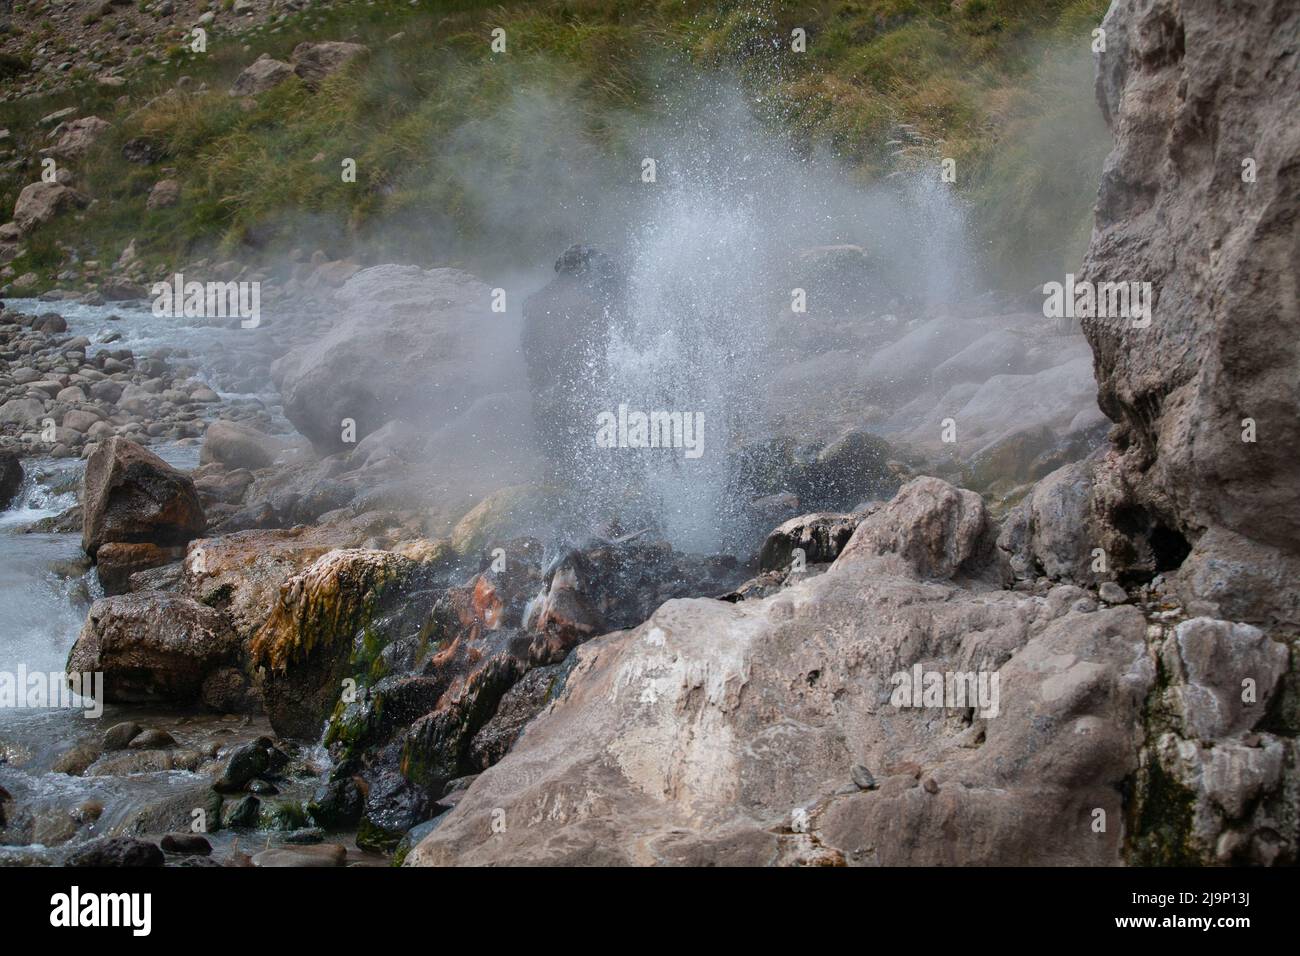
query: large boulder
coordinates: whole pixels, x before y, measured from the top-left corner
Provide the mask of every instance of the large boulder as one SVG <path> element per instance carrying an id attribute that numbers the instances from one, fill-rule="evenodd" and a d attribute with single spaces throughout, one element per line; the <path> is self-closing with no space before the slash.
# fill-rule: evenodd
<path id="1" fill-rule="evenodd" d="M 241 644 L 220 613 L 189 598 L 165 593 L 150 592 L 109 597 L 95 601 L 67 660 L 67 672 L 103 672 L 106 703 L 167 703 L 190 704 L 199 701 L 205 679 L 238 658 Z"/>
<path id="2" fill-rule="evenodd" d="M 344 315 L 322 336 L 280 358 L 272 367 L 272 377 L 279 385 L 287 418 L 321 451 L 336 452 L 350 447 L 344 442 L 344 419 L 354 422 L 357 441 L 389 422 L 402 419 L 423 425 L 442 424 L 479 397 L 500 390 L 507 369 L 493 361 L 491 340 L 502 317 L 491 312 L 491 289 L 467 273 L 451 269 L 422 270 L 414 266 L 383 265 L 358 272 L 339 289 L 334 300 Z"/>
<path id="3" fill-rule="evenodd" d="M 1099 59 L 1098 98 L 1116 139 L 1102 176 L 1093 235 L 1080 278 L 1095 283 L 1137 280 L 1152 283 L 1155 305 L 1149 326 L 1122 316 L 1083 318 L 1082 328 L 1094 351 L 1101 407 L 1115 422 L 1119 459 L 1098 490 L 1115 525 L 1138 526 L 1167 540 L 1133 552 L 1134 571 L 1147 575 L 1178 569 L 1185 600 L 1222 612 L 1222 595 L 1237 596 L 1235 612 L 1258 622 L 1300 622 L 1293 586 L 1277 591 L 1257 584 L 1276 575 L 1293 580 L 1300 569 L 1300 454 L 1300 306 L 1295 293 L 1296 219 L 1300 204 L 1300 133 L 1293 119 L 1300 110 L 1300 65 L 1291 49 L 1300 24 L 1300 7 L 1283 1 L 1252 5 L 1159 0 L 1114 3 L 1103 23 L 1108 43 Z"/>
<path id="4" fill-rule="evenodd" d="M 87 462 L 83 482 L 83 548 L 93 559 L 102 544 L 112 542 L 181 546 L 203 532 L 206 522 L 197 492 L 191 479 L 136 443 L 121 437 L 114 437 L 97 445 Z"/>

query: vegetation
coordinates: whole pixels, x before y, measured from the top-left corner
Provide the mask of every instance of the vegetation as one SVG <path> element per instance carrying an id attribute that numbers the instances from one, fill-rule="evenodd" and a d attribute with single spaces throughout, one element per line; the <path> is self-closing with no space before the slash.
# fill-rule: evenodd
<path id="1" fill-rule="evenodd" d="M 528 156 L 549 149 L 580 161 L 591 155 L 619 155 L 628 121 L 653 110 L 671 77 L 702 72 L 735 79 L 748 91 L 764 121 L 799 148 L 828 150 L 867 182 L 921 158 L 953 157 L 991 265 L 1012 289 L 1077 261 L 1088 232 L 1096 179 L 1107 144 L 1091 95 L 1089 36 L 1105 9 L 1105 0 L 863 0 L 740 2 L 581 0 L 498 3 L 377 0 L 309 10 L 232 40 L 214 32 L 204 54 L 190 52 L 181 37 L 124 88 L 108 89 L 89 81 L 65 94 L 0 104 L 0 120 L 26 148 L 27 163 L 0 181 L 0 200 L 10 209 L 20 189 L 39 175 L 38 118 L 69 104 L 114 123 L 93 154 L 78 164 L 81 185 L 98 201 L 89 211 L 49 223 L 14 268 L 52 275 L 52 243 L 75 249 L 80 258 L 111 263 L 130 239 L 151 267 L 172 269 L 201 256 L 272 259 L 305 242 L 330 254 L 445 263 L 535 248 L 548 224 L 519 222 L 505 231 L 483 209 L 483 190 L 507 187 L 533 172 Z M 251 101 L 226 94 L 236 75 L 263 51 L 284 60 L 302 39 L 356 39 L 373 51 L 312 94 L 295 78 Z M 521 109 L 524 94 L 565 106 L 567 124 L 502 124 L 485 146 L 483 120 Z M 146 210 L 145 201 L 162 168 L 181 181 L 183 201 L 171 209 Z M 122 146 L 142 138 L 166 153 L 153 167 L 124 160 Z M 489 34 L 498 25 L 507 31 L 508 56 L 492 53 Z M 357 183 L 343 183 L 339 168 L 346 157 L 357 161 Z M 898 142 L 897 129 L 912 126 L 920 149 Z M 790 50 L 796 27 L 807 32 L 807 51 Z"/>

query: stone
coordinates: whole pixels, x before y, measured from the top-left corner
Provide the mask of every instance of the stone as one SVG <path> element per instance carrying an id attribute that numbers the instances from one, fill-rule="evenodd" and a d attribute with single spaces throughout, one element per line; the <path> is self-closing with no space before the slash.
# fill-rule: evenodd
<path id="1" fill-rule="evenodd" d="M 83 480 L 84 522 L 82 540 L 83 549 L 93 558 L 103 544 L 111 542 L 148 543 L 164 546 L 182 545 L 203 532 L 206 523 L 198 496 L 191 479 L 136 443 L 121 437 L 114 437 L 99 443 L 88 459 Z"/>
<path id="2" fill-rule="evenodd" d="M 353 59 L 368 52 L 368 48 L 361 44 L 339 41 L 329 41 L 313 42 L 300 42 L 294 49 L 291 56 L 294 72 L 309 89 L 316 90 L 327 77 L 341 70 Z"/>
<path id="3" fill-rule="evenodd" d="M 58 135 L 58 139 L 48 152 L 62 159 L 74 161 L 83 158 L 100 138 L 111 128 L 111 124 L 95 116 L 90 116 L 71 120 L 61 124 L 54 132 Z"/>
<path id="4" fill-rule="evenodd" d="M 157 182 L 152 188 L 146 202 L 146 208 L 151 210 L 169 208 L 176 205 L 179 201 L 181 193 L 181 187 L 179 181 L 172 179 L 165 179 Z"/>
<path id="5" fill-rule="evenodd" d="M 346 860 L 346 848 L 338 844 L 284 846 L 261 851 L 252 857 L 253 865 L 259 867 L 339 867 L 344 865 Z"/>
<path id="6" fill-rule="evenodd" d="M 0 449 L 0 511 L 7 509 L 15 500 L 21 490 L 24 479 L 24 470 L 18 455 L 6 449 Z M 4 409 L 0 407 L 0 417 Z"/>
<path id="7" fill-rule="evenodd" d="M 139 724 L 129 721 L 117 723 L 105 732 L 103 740 L 103 750 L 108 751 L 124 750 L 143 730 Z"/>
<path id="8" fill-rule="evenodd" d="M 60 213 L 69 209 L 84 207 L 89 201 L 75 190 L 62 184 L 42 181 L 28 185 L 21 191 L 15 204 L 13 220 L 25 236 L 38 226 L 51 220 Z"/>
<path id="9" fill-rule="evenodd" d="M 208 856 L 213 851 L 210 842 L 201 834 L 180 832 L 165 834 L 160 842 L 160 848 L 165 852 L 170 853 Z"/>
<path id="10" fill-rule="evenodd" d="M 969 491 L 960 490 L 938 478 L 920 477 L 908 482 L 889 503 L 860 523 L 836 560 L 835 566 L 839 567 L 880 555 L 894 555 L 913 573 L 923 577 L 949 578 L 959 573 L 978 571 L 980 562 L 991 556 L 991 541 L 986 511 L 981 496 Z"/>
<path id="11" fill-rule="evenodd" d="M 273 89 L 293 75 L 294 69 L 290 64 L 277 60 L 264 53 L 240 73 L 229 91 L 230 96 L 235 97 L 256 96 Z"/>
<path id="12" fill-rule="evenodd" d="M 163 866 L 165 861 L 163 853 L 155 843 L 127 837 L 101 837 L 75 848 L 64 858 L 63 865 L 69 867 L 142 867 Z"/>
<path id="13" fill-rule="evenodd" d="M 95 601 L 68 658 L 67 672 L 103 672 L 105 699 L 109 703 L 192 703 L 197 700 L 205 675 L 238 656 L 241 646 L 218 611 L 184 597 L 156 591 L 107 597 Z"/>
<path id="14" fill-rule="evenodd" d="M 286 447 L 282 441 L 245 425 L 217 420 L 207 426 L 200 455 L 200 464 L 218 463 L 229 469 L 245 468 L 254 470 L 271 466 Z"/>

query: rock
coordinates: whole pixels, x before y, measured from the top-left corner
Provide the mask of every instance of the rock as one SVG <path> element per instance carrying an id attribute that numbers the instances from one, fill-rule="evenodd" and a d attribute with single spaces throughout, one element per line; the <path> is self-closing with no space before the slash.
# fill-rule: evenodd
<path id="1" fill-rule="evenodd" d="M 368 620 L 386 589 L 410 577 L 417 563 L 391 552 L 351 549 L 330 552 L 282 585 L 276 605 L 249 645 L 254 665 L 267 667 L 264 689 L 265 709 L 274 729 L 283 736 L 317 740 L 325 718 L 340 696 L 351 650 L 353 636 Z"/>
<path id="2" fill-rule="evenodd" d="M 24 235 L 68 209 L 84 207 L 89 201 L 75 190 L 62 184 L 42 181 L 28 185 L 21 191 L 15 204 L 13 219 Z"/>
<path id="3" fill-rule="evenodd" d="M 230 89 L 229 95 L 234 97 L 257 96 L 274 88 L 294 74 L 294 69 L 290 64 L 276 60 L 265 53 L 242 71 Z"/>
<path id="4" fill-rule="evenodd" d="M 1099 597 L 1108 604 L 1114 605 L 1126 603 L 1128 599 L 1128 595 L 1123 588 L 1113 582 L 1106 581 L 1099 586 Z"/>
<path id="5" fill-rule="evenodd" d="M 181 188 L 179 181 L 172 179 L 164 179 L 156 183 L 152 188 L 146 202 L 146 208 L 152 210 L 156 209 L 169 208 L 176 205 L 180 200 Z"/>
<path id="6" fill-rule="evenodd" d="M 344 68 L 352 59 L 368 52 L 368 48 L 361 44 L 338 41 L 324 41 L 322 42 L 302 42 L 295 47 L 292 53 L 293 72 L 297 74 L 309 89 L 316 90 L 326 78 Z"/>
<path id="7" fill-rule="evenodd" d="M 851 775 L 854 785 L 863 790 L 873 790 L 877 788 L 878 784 L 868 768 L 857 763 L 851 770 Z"/>
<path id="8" fill-rule="evenodd" d="M 1026 355 L 1023 335 L 1007 329 L 997 329 L 984 335 L 954 355 L 940 363 L 931 374 L 931 386 L 938 392 L 942 392 L 961 382 L 983 383 L 998 374 L 1018 374 L 1026 370 L 1024 366 Z"/>
<path id="9" fill-rule="evenodd" d="M 183 544 L 202 533 L 206 521 L 193 483 L 189 478 L 137 444 L 121 437 L 113 437 L 97 445 L 87 462 L 83 482 L 84 521 L 82 543 L 88 555 L 95 557 L 101 545 L 111 542 L 148 543 L 162 546 Z"/>
<path id="10" fill-rule="evenodd" d="M 48 151 L 63 159 L 75 161 L 85 156 L 101 136 L 111 128 L 111 124 L 95 116 L 89 116 L 76 119 L 63 123 L 54 131 L 58 136 L 56 143 Z"/>
<path id="11" fill-rule="evenodd" d="M 21 489 L 24 478 L 24 471 L 20 459 L 14 452 L 7 450 L 0 450 L 0 511 L 7 509 L 17 497 Z M 0 407 L 0 418 L 3 418 L 3 407 Z"/>
<path id="12" fill-rule="evenodd" d="M 173 563 L 184 557 L 185 551 L 184 547 L 162 547 L 149 543 L 133 543 L 109 542 L 102 545 L 96 553 L 96 572 L 106 595 L 122 594 L 131 590 L 130 579 L 133 574 Z"/>
<path id="13" fill-rule="evenodd" d="M 55 773 L 62 773 L 71 776 L 81 776 L 101 755 L 101 751 L 92 744 L 78 744 L 59 756 L 51 766 L 51 771 Z"/>
<path id="14" fill-rule="evenodd" d="M 147 867 L 164 865 L 164 855 L 157 845 L 147 841 L 125 837 L 103 837 L 91 841 L 75 849 L 64 858 L 63 865 L 70 867 Z"/>
<path id="15" fill-rule="evenodd" d="M 271 375 L 280 387 L 286 416 L 321 452 L 331 453 L 349 448 L 342 440 L 344 419 L 354 421 L 357 440 L 391 421 L 405 419 L 417 422 L 449 420 L 476 397 L 498 390 L 503 381 L 494 381 L 493 365 L 485 363 L 484 323 L 491 321 L 489 288 L 467 273 L 448 269 L 422 270 L 413 266 L 384 265 L 357 272 L 335 295 L 343 314 L 323 335 L 274 362 Z M 438 389 L 428 389 L 427 382 L 437 379 Z"/>
<path id="16" fill-rule="evenodd" d="M 138 724 L 130 721 L 117 723 L 105 732 L 103 740 L 103 750 L 108 751 L 116 751 L 126 749 L 129 745 L 144 729 Z"/>
<path id="17" fill-rule="evenodd" d="M 760 555 L 760 568 L 765 571 L 789 568 L 793 557 L 795 548 L 802 549 L 806 564 L 830 563 L 838 557 L 864 515 L 860 514 L 814 513 L 791 519 L 775 529 L 764 542 Z"/>
<path id="18" fill-rule="evenodd" d="M 180 832 L 165 834 L 160 842 L 160 846 L 163 851 L 170 853 L 209 856 L 212 851 L 211 843 L 201 834 Z"/>
<path id="19" fill-rule="evenodd" d="M 200 456 L 200 464 L 216 462 L 230 469 L 245 468 L 254 470 L 271 466 L 284 449 L 284 443 L 251 427 L 231 422 L 215 421 L 207 426 Z"/>
<path id="20" fill-rule="evenodd" d="M 130 748 L 140 750 L 167 749 L 175 748 L 177 744 L 176 740 L 167 732 L 156 728 L 152 728 L 143 731 L 130 742 Z"/>
<path id="21" fill-rule="evenodd" d="M 157 592 L 113 596 L 95 601 L 68 658 L 67 672 L 103 672 L 106 703 L 191 703 L 197 700 L 205 675 L 237 656 L 241 646 L 220 613 L 188 598 Z"/>
<path id="22" fill-rule="evenodd" d="M 480 863 L 744 865 L 821 862 L 858 865 L 1119 862 L 1122 835 L 1113 828 L 1101 838 L 1088 826 L 1093 807 L 1122 815 L 1121 785 L 1135 770 L 1143 701 L 1155 682 L 1155 669 L 1145 652 L 1145 620 L 1136 608 L 1122 607 L 1082 615 L 1004 590 L 969 592 L 942 581 L 923 581 L 893 558 L 864 556 L 859 564 L 840 559 L 828 570 L 767 599 L 732 604 L 704 599 L 668 601 L 640 626 L 582 644 L 563 692 L 532 723 L 501 762 L 487 769 L 406 859 L 406 865 Z M 942 726 L 958 712 L 895 704 L 893 694 L 916 665 L 928 671 L 998 674 L 998 714 Z M 847 787 L 856 767 L 884 767 L 876 788 Z M 980 746 L 961 746 L 956 729 L 984 735 Z M 907 502 L 920 493 L 905 486 L 899 497 Z M 953 522 L 948 534 L 963 537 L 962 522 Z"/>
<path id="23" fill-rule="evenodd" d="M 329 781 L 321 786 L 306 809 L 317 825 L 326 830 L 344 830 L 354 828 L 361 819 L 365 802 L 364 795 L 355 778 L 347 777 L 342 779 Z"/>
<path id="24" fill-rule="evenodd" d="M 45 413 L 45 406 L 42 401 L 32 398 L 13 398 L 0 405 L 0 424 L 8 423 L 33 428 L 37 427 Z"/>
<path id="25" fill-rule="evenodd" d="M 1135 548 L 1115 570 L 1145 579 L 1163 572 L 1186 604 L 1200 601 L 1217 615 L 1223 595 L 1235 602 L 1233 616 L 1258 623 L 1300 624 L 1294 586 L 1275 590 L 1258 586 L 1285 567 L 1300 569 L 1300 397 L 1294 385 L 1300 360 L 1300 314 L 1294 293 L 1294 219 L 1300 204 L 1300 185 L 1290 173 L 1300 154 L 1289 120 L 1300 108 L 1300 66 L 1289 56 L 1290 40 L 1300 26 L 1300 10 L 1286 7 L 1265 18 L 1246 8 L 1166 2 L 1113 4 L 1105 19 L 1107 50 L 1097 84 L 1098 98 L 1116 141 L 1103 173 L 1091 243 L 1079 279 L 1097 283 L 1136 279 L 1150 282 L 1155 301 L 1149 325 L 1121 316 L 1083 318 L 1082 329 L 1094 352 L 1101 408 L 1115 422 L 1115 465 L 1103 474 L 1098 496 L 1118 538 L 1126 525 L 1148 535 L 1150 549 Z M 1248 64 L 1212 37 L 1232 37 L 1231 50 L 1251 50 Z M 1255 181 L 1243 182 L 1243 162 L 1257 162 Z M 1224 164 L 1223 144 L 1233 144 L 1231 170 Z M 1237 90 L 1251 90 L 1245 109 Z"/>
<path id="26" fill-rule="evenodd" d="M 334 844 L 287 846 L 265 850 L 253 856 L 252 861 L 254 866 L 263 867 L 336 867 L 343 866 L 346 860 L 346 850 L 342 845 Z"/>
<path id="27" fill-rule="evenodd" d="M 860 523 L 834 563 L 838 567 L 879 555 L 896 555 L 911 572 L 923 577 L 946 577 L 977 571 L 980 563 L 989 557 L 991 544 L 986 513 L 982 499 L 975 493 L 957 489 L 938 478 L 920 477 L 907 483 L 890 502 Z"/>
<path id="28" fill-rule="evenodd" d="M 1271 639 L 1255 626 L 1195 617 L 1178 625 L 1162 650 L 1162 660 L 1182 686 L 1179 690 L 1184 726 L 1188 735 L 1207 740 L 1232 736 L 1249 730 L 1263 718 L 1278 682 L 1289 666 L 1290 655 L 1286 645 Z M 1248 680 L 1253 701 L 1244 700 Z"/>
<path id="29" fill-rule="evenodd" d="M 257 825 L 260 811 L 260 802 L 255 796 L 247 795 L 236 801 L 224 801 L 221 806 L 221 824 L 223 828 L 240 829 L 251 828 Z"/>
<path id="30" fill-rule="evenodd" d="M 239 792 L 254 778 L 264 773 L 270 765 L 270 753 L 264 742 L 252 741 L 237 748 L 231 755 L 220 777 L 213 785 L 218 792 L 229 793 Z"/>
<path id="31" fill-rule="evenodd" d="M 1093 552 L 1101 542 L 1095 531 L 1091 508 L 1095 459 L 1064 466 L 1039 481 L 1025 498 L 1005 519 L 997 540 L 998 551 L 1007 560 L 1013 579 L 1032 580 L 1041 577 L 1083 585 L 1093 583 L 1102 572 L 1092 570 L 1098 556 Z"/>

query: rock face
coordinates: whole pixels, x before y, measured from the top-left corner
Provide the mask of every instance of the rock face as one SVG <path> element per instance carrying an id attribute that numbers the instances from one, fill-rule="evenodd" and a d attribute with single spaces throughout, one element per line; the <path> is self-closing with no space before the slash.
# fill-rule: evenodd
<path id="1" fill-rule="evenodd" d="M 1129 854 L 1205 861 L 1255 853 L 1262 840 L 1279 861 L 1295 855 L 1294 836 L 1278 837 L 1296 798 L 1281 787 L 1280 760 L 1291 743 L 1268 733 L 1247 733 L 1266 716 L 1287 651 L 1255 629 L 1207 620 L 1155 627 L 1132 604 L 1098 610 L 1083 589 L 1068 584 L 1034 595 L 934 579 L 951 570 L 978 571 L 983 508 L 949 485 L 920 478 L 863 523 L 830 569 L 757 601 L 671 600 L 638 627 L 594 639 L 576 649 L 568 679 L 501 761 L 483 772 L 407 858 L 407 864 L 828 864 L 833 865 L 1116 864 Z M 1196 766 L 1177 777 L 1188 796 L 1170 830 L 1164 780 L 1150 770 L 1165 751 Z M 1259 696 L 1245 710 L 1228 699 L 1251 676 Z M 1154 705 L 1169 716 L 1163 723 L 1147 720 Z M 1126 816 L 1136 780 L 1138 816 Z M 1166 682 L 1157 682 L 1157 660 L 1164 655 Z"/>
<path id="2" fill-rule="evenodd" d="M 199 699 L 205 678 L 239 657 L 240 643 L 220 613 L 187 598 L 169 594 L 145 593 L 102 598 L 94 603 L 66 663 L 68 672 L 103 672 L 106 701 L 112 703 L 193 703 Z"/>
<path id="3" fill-rule="evenodd" d="M 1300 622 L 1295 588 L 1269 586 L 1300 573 L 1300 404 L 1300 308 L 1295 291 L 1296 216 L 1300 203 L 1300 136 L 1292 119 L 1300 108 L 1300 68 L 1290 46 L 1300 26 L 1300 9 L 1286 1 L 1247 6 L 1160 0 L 1152 3 L 1115 3 L 1105 19 L 1107 50 L 1100 56 L 1098 98 L 1115 135 L 1115 147 L 1106 164 L 1097 205 L 1097 222 L 1081 277 L 1094 282 L 1151 281 L 1157 301 L 1149 328 L 1122 317 L 1083 319 L 1083 330 L 1094 350 L 1100 406 L 1117 423 L 1117 460 L 1099 478 L 1098 496 L 1111 527 L 1145 536 L 1150 546 L 1114 556 L 1117 564 L 1141 575 L 1177 569 L 1186 599 L 1204 610 L 1259 621 Z"/>
<path id="4" fill-rule="evenodd" d="M 198 495 L 190 479 L 141 446 L 122 437 L 113 437 L 97 446 L 87 463 L 83 483 L 84 520 L 82 546 L 93 559 L 103 544 L 111 542 L 181 545 L 202 533 L 205 521 Z"/>
<path id="5" fill-rule="evenodd" d="M 424 270 L 411 266 L 384 265 L 361 271 L 346 282 L 335 297 L 344 315 L 324 336 L 276 361 L 271 372 L 281 389 L 286 416 L 319 450 L 332 452 L 349 448 L 343 441 L 344 418 L 354 422 L 357 441 L 389 422 L 400 419 L 442 423 L 479 396 L 495 391 L 492 365 L 481 352 L 492 322 L 501 317 L 491 313 L 491 290 L 468 273 L 447 269 Z"/>

